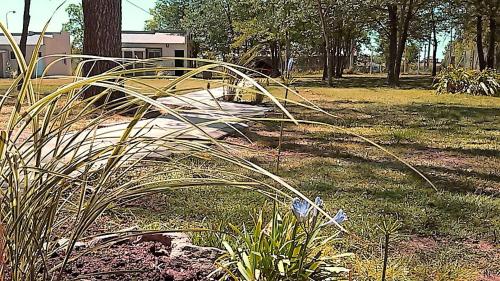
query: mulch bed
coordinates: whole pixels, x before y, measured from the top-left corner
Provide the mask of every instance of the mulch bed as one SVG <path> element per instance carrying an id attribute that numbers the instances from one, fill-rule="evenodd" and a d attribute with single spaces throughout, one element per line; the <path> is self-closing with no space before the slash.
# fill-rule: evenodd
<path id="1" fill-rule="evenodd" d="M 123 281 L 128 280 L 148 280 L 175 281 L 188 280 L 192 281 L 199 280 L 216 280 L 206 277 L 215 270 L 212 262 L 204 257 L 198 257 L 197 254 L 192 255 L 188 254 L 181 256 L 171 257 L 172 248 L 169 241 L 161 241 L 161 239 L 139 239 L 137 240 L 127 240 L 123 242 L 113 244 L 108 247 L 83 255 L 75 261 L 65 267 L 62 276 L 62 280 L 119 280 Z M 61 262 L 65 255 L 54 257 L 54 262 Z M 81 254 L 84 249 L 75 251 L 74 255 Z M 207 256 L 200 251 L 198 254 Z M 191 248 L 195 249 L 198 247 L 194 246 Z"/>

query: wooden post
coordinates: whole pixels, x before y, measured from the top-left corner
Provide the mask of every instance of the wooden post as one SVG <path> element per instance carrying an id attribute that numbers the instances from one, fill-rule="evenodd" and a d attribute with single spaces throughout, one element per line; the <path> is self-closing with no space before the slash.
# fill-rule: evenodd
<path id="1" fill-rule="evenodd" d="M 385 235 L 385 244 L 383 261 L 383 265 L 381 281 L 385 281 L 386 279 L 386 273 L 388 261 L 389 247 L 389 242 L 390 236 L 389 232 L 386 232 Z"/>

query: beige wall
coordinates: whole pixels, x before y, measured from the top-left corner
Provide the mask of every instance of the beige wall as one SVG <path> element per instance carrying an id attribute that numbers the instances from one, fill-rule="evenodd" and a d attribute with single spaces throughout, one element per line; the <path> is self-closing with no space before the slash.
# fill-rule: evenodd
<path id="1" fill-rule="evenodd" d="M 54 33 L 49 36 L 45 36 L 43 40 L 43 44 L 40 48 L 41 55 L 44 56 L 66 54 L 71 54 L 70 35 L 66 32 L 62 32 L 60 33 Z M 13 71 L 17 71 L 18 68 L 16 59 L 11 59 L 12 48 L 8 45 L 0 45 L 0 50 L 6 51 L 3 56 L 2 69 L 4 70 L 0 74 L 1 77 L 8 77 L 8 67 Z M 71 62 L 67 60 L 65 61 L 58 61 L 47 70 L 47 75 L 71 75 Z M 52 62 L 58 58 L 55 57 L 46 57 L 41 59 L 41 66 L 38 70 L 37 73 L 47 66 Z M 31 45 L 27 45 L 27 56 L 26 60 L 28 63 L 31 59 L 35 46 Z"/>
<path id="2" fill-rule="evenodd" d="M 2 67 L 3 71 L 0 75 L 2 78 L 11 77 L 12 73 L 15 72 L 17 73 L 18 69 L 17 59 L 11 59 L 11 55 L 12 49 L 10 46 L 4 45 L 0 45 L 0 50 L 4 51 L 2 58 L 3 56 Z M 26 61 L 28 64 L 31 59 L 34 49 L 34 46 L 27 46 L 26 53 L 27 51 L 27 56 Z M 45 52 L 45 47 L 41 45 L 40 51 L 43 55 Z"/>
<path id="3" fill-rule="evenodd" d="M 59 34 L 55 35 L 51 38 L 44 38 L 45 48 L 46 51 L 44 55 L 55 55 L 53 54 L 62 55 L 70 55 L 71 51 L 70 36 L 68 32 L 62 32 Z M 58 61 L 53 65 L 52 65 L 48 71 L 48 75 L 70 75 L 72 70 L 71 63 L 72 62 L 68 59 Z M 58 57 L 48 57 L 44 59 L 45 61 L 45 65 L 48 66 L 52 62 L 60 58 Z"/>

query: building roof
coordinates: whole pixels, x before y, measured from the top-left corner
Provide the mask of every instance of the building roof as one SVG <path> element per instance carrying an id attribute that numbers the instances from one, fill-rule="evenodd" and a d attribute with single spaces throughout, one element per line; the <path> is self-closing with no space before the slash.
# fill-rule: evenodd
<path id="1" fill-rule="evenodd" d="M 126 43 L 155 44 L 186 44 L 186 37 L 185 33 L 173 31 L 171 32 L 141 31 L 122 31 L 122 43 Z M 36 45 L 40 37 L 40 33 L 30 32 L 28 36 L 27 45 Z M 4 34 L 0 34 L 0 45 L 9 45 L 8 40 Z M 14 33 L 13 36 L 17 44 L 19 44 L 21 35 L 18 33 Z M 44 37 L 47 38 L 47 37 L 52 38 L 55 33 L 45 33 Z M 43 39 L 42 42 L 43 45 Z"/>
<path id="2" fill-rule="evenodd" d="M 122 43 L 135 43 L 158 44 L 186 44 L 186 35 L 180 32 L 164 32 L 134 31 L 123 31 L 122 34 Z"/>
<path id="3" fill-rule="evenodd" d="M 32 33 L 28 35 L 27 41 L 27 45 L 36 45 L 41 35 L 39 34 Z M 3 35 L 5 34 L 0 34 L 0 45 L 9 45 L 9 42 L 6 36 Z M 19 44 L 20 42 L 21 35 L 16 33 L 17 34 L 13 34 L 14 39 L 16 42 L 16 44 Z M 44 37 L 48 37 L 52 38 L 53 36 L 53 34 L 45 34 Z M 42 39 L 42 43 L 43 45 L 43 41 Z"/>

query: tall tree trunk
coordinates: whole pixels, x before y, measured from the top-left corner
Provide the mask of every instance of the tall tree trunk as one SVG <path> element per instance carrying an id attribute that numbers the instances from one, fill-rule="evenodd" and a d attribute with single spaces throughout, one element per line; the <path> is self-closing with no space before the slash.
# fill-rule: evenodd
<path id="1" fill-rule="evenodd" d="M 328 52 L 326 48 L 326 43 L 325 45 L 324 41 L 322 47 L 323 51 L 322 55 L 323 59 L 323 70 L 322 81 L 326 81 L 328 76 L 328 71 L 327 58 L 327 54 Z"/>
<path id="2" fill-rule="evenodd" d="M 429 37 L 427 53 L 426 62 L 426 66 L 425 66 L 427 70 L 429 70 L 431 53 L 432 37 L 432 33 Z"/>
<path id="3" fill-rule="evenodd" d="M 331 42 L 330 45 L 330 49 L 327 49 L 328 54 L 327 55 L 327 78 L 328 84 L 329 86 L 333 86 L 333 82 L 335 63 L 335 57 L 334 46 L 333 48 Z"/>
<path id="4" fill-rule="evenodd" d="M 281 67 L 280 69 L 281 61 L 281 45 L 279 42 L 275 41 L 274 40 L 272 44 L 274 47 L 273 46 L 272 57 L 272 77 L 277 77 L 280 75 Z"/>
<path id="5" fill-rule="evenodd" d="M 22 33 L 21 35 L 19 47 L 24 57 L 26 58 L 27 46 L 27 39 L 29 30 L 30 18 L 30 8 L 31 0 L 26 0 L 24 1 L 23 22 Z"/>
<path id="6" fill-rule="evenodd" d="M 333 86 L 332 68 L 332 60 L 331 47 L 328 34 L 326 21 L 325 18 L 322 6 L 321 0 L 317 0 L 318 8 L 318 12 L 320 16 L 321 27 L 324 41 L 325 41 L 325 47 L 327 55 L 326 56 L 326 62 L 328 71 L 327 72 L 327 78 L 328 84 L 329 86 Z"/>
<path id="7" fill-rule="evenodd" d="M 426 62 L 425 58 L 427 53 L 427 45 L 428 44 L 424 43 L 423 54 L 423 61 L 424 59 L 423 67 L 425 70 L 426 66 Z"/>
<path id="8" fill-rule="evenodd" d="M 332 49 L 332 55 L 331 72 L 333 77 L 336 77 L 337 69 L 338 59 L 338 55 L 337 51 L 338 51 L 337 43 L 336 40 L 333 44 Z"/>
<path id="9" fill-rule="evenodd" d="M 389 29 L 389 53 L 387 69 L 388 73 L 388 83 L 390 86 L 394 86 L 396 82 L 395 77 L 395 68 L 397 52 L 397 40 L 398 30 L 397 9 L 397 5 L 388 5 L 388 11 L 389 19 L 388 17 Z"/>
<path id="10" fill-rule="evenodd" d="M 406 44 L 408 36 L 409 25 L 412 18 L 413 8 L 413 0 L 410 0 L 409 3 L 403 25 L 403 29 L 400 35 L 399 42 L 397 50 L 397 55 L 395 69 L 394 74 L 395 84 L 393 85 L 399 86 L 399 78 L 401 71 L 401 65 L 403 56 L 406 46 Z"/>
<path id="11" fill-rule="evenodd" d="M 228 31 L 227 42 L 228 53 L 231 52 L 231 47 L 230 49 L 231 44 L 233 41 L 235 32 L 234 31 L 233 24 L 233 20 L 231 14 L 231 1 L 223 1 L 223 8 L 226 16 L 227 22 Z M 237 54 L 238 52 L 238 47 L 234 50 Z M 184 8 L 183 11 L 185 10 Z"/>
<path id="12" fill-rule="evenodd" d="M 335 77 L 338 78 L 342 78 L 343 71 L 344 65 L 344 60 L 345 58 L 343 54 L 342 53 L 343 47 L 338 47 L 337 52 L 337 62 L 335 72 Z"/>
<path id="13" fill-rule="evenodd" d="M 121 0 L 102 0 L 98 1 L 92 0 L 83 0 L 82 4 L 84 19 L 84 31 L 83 54 L 88 55 L 92 55 L 106 57 L 121 57 L 121 41 L 122 13 Z M 101 74 L 110 69 L 117 66 L 117 63 L 110 61 L 98 61 L 94 64 L 90 63 L 85 64 L 84 73 L 89 76 Z M 110 101 L 117 101 L 125 97 L 124 93 L 116 91 L 112 91 L 108 97 Z M 85 92 L 85 97 L 90 97 L 101 92 L 103 89 L 99 87 L 92 87 Z M 107 100 L 104 98 L 98 101 L 98 105 L 103 103 Z"/>
<path id="14" fill-rule="evenodd" d="M 476 43 L 478 55 L 478 58 L 480 70 L 484 70 L 486 68 L 486 64 L 484 55 L 483 42 L 483 31 L 482 24 L 483 24 L 481 15 L 477 15 L 476 18 Z"/>
<path id="15" fill-rule="evenodd" d="M 492 69 L 495 68 L 495 51 L 496 37 L 497 27 L 496 20 L 494 15 L 490 15 L 489 22 L 489 40 L 487 56 L 487 61 L 486 63 L 488 68 Z"/>
<path id="16" fill-rule="evenodd" d="M 433 19 L 432 23 L 433 41 L 433 51 L 432 70 L 432 75 L 433 77 L 436 76 L 437 72 L 437 48 L 438 43 L 437 38 L 436 23 L 434 19 Z"/>
<path id="17" fill-rule="evenodd" d="M 270 50 L 271 54 L 271 65 L 272 69 L 271 74 L 270 76 L 274 77 L 278 76 L 276 75 L 279 67 L 278 54 L 278 45 L 276 41 L 271 41 L 269 45 Z"/>

